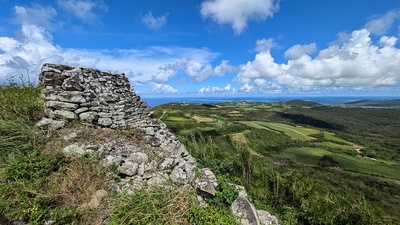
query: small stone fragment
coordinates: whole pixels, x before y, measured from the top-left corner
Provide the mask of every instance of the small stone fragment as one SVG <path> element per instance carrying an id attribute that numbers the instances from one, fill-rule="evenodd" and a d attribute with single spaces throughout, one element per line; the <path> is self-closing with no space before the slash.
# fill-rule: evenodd
<path id="1" fill-rule="evenodd" d="M 74 144 L 67 146 L 63 149 L 63 153 L 67 155 L 71 155 L 76 154 L 81 155 L 85 154 L 85 151 L 80 147 L 77 145 Z"/>

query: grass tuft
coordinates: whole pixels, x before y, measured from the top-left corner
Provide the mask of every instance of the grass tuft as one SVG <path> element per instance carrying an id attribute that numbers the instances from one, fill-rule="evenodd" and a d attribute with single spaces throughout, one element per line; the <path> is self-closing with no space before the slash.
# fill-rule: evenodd
<path id="1" fill-rule="evenodd" d="M 122 195 L 113 201 L 114 206 L 111 212 L 112 221 L 110 224 L 114 225 L 119 224 L 188 224 L 187 217 L 192 207 L 194 206 L 196 199 L 194 194 L 183 188 L 168 189 L 161 187 L 150 187 L 152 188 L 139 190 L 131 195 Z"/>

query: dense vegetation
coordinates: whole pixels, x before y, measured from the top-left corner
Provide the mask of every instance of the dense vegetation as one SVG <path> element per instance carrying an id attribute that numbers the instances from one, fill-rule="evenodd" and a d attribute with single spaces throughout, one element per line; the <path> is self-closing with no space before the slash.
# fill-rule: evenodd
<path id="1" fill-rule="evenodd" d="M 217 191 L 217 198 L 208 201 L 208 207 L 199 205 L 196 192 L 182 187 L 168 188 L 145 187 L 131 194 L 125 193 L 118 193 L 112 188 L 112 184 L 119 181 L 115 167 L 105 167 L 100 157 L 95 154 L 85 154 L 81 156 L 66 156 L 60 151 L 66 144 L 61 130 L 47 133 L 37 129 L 34 125 L 43 115 L 42 103 L 40 99 L 40 88 L 32 86 L 0 86 L 0 224 L 45 224 L 46 220 L 50 224 L 85 224 L 89 225 L 98 224 L 235 224 L 235 219 L 229 212 L 228 206 L 233 200 L 233 196 L 237 196 L 235 189 L 227 184 L 223 177 L 219 178 L 220 185 Z M 116 131 L 102 131 L 72 123 L 63 132 L 76 132 L 80 134 L 82 139 L 94 139 L 99 135 L 113 135 L 119 138 L 139 138 L 136 130 Z M 95 193 L 105 190 L 107 194 L 98 205 L 90 205 Z"/>
<path id="2" fill-rule="evenodd" d="M 400 224 L 400 108 L 370 108 L 327 106 L 301 101 L 291 101 L 278 103 L 253 103 L 243 102 L 211 104 L 183 104 L 173 103 L 154 107 L 155 115 L 161 118 L 187 147 L 203 166 L 212 168 L 214 172 L 244 185 L 258 208 L 266 209 L 277 215 L 286 224 Z"/>

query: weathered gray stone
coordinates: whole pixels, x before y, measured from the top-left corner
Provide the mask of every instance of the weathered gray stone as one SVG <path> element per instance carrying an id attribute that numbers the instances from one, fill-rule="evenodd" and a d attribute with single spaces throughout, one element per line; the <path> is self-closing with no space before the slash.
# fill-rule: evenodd
<path id="1" fill-rule="evenodd" d="M 68 111 L 62 110 L 56 110 L 52 113 L 54 113 L 54 117 L 57 118 L 68 120 L 74 120 L 78 118 L 76 113 Z"/>
<path id="2" fill-rule="evenodd" d="M 240 224 L 245 225 L 260 225 L 260 222 L 258 217 L 257 212 L 253 204 L 249 202 L 246 198 L 240 197 L 239 196 L 232 204 L 230 208 L 231 212 L 231 213 L 238 217 Z"/>
<path id="3" fill-rule="evenodd" d="M 190 155 L 185 146 L 184 145 L 179 143 L 179 147 L 176 151 L 176 156 L 179 157 L 185 157 Z"/>
<path id="4" fill-rule="evenodd" d="M 44 66 L 43 64 L 42 71 L 43 72 L 55 72 L 55 74 L 61 74 L 61 70 L 49 65 L 50 64 L 45 64 Z"/>
<path id="5" fill-rule="evenodd" d="M 175 167 L 171 172 L 170 177 L 171 181 L 175 183 L 179 183 L 184 184 L 182 183 L 187 183 L 187 178 L 186 174 L 183 170 L 183 169 L 179 167 Z"/>
<path id="6" fill-rule="evenodd" d="M 118 167 L 117 169 L 119 173 L 125 175 L 129 176 L 133 176 L 137 174 L 138 172 L 139 165 L 138 163 L 130 162 L 125 162 L 125 163 Z"/>
<path id="7" fill-rule="evenodd" d="M 168 170 L 172 169 L 175 165 L 175 159 L 173 158 L 165 158 L 161 163 L 159 166 L 159 169 L 164 170 Z"/>
<path id="8" fill-rule="evenodd" d="M 139 165 L 138 174 L 140 176 L 144 176 L 145 172 L 145 163 L 143 163 Z"/>
<path id="9" fill-rule="evenodd" d="M 146 127 L 145 130 L 146 134 L 152 136 L 154 136 L 155 132 L 154 133 L 154 128 L 152 127 Z"/>
<path id="10" fill-rule="evenodd" d="M 108 113 L 100 112 L 99 115 L 100 117 L 105 118 L 111 118 L 112 117 L 112 113 Z"/>
<path id="11" fill-rule="evenodd" d="M 153 147 L 158 147 L 162 144 L 161 143 L 160 139 L 159 139 L 155 137 L 150 137 L 148 143 Z"/>
<path id="12" fill-rule="evenodd" d="M 281 224 L 278 219 L 278 218 L 272 215 L 267 211 L 261 210 L 257 210 L 257 214 L 261 225 L 279 225 Z"/>
<path id="13" fill-rule="evenodd" d="M 85 154 L 85 150 L 78 146 L 78 145 L 73 144 L 68 146 L 67 145 L 64 149 L 63 147 L 63 153 L 67 155 L 71 155 L 76 154 L 81 155 Z"/>
<path id="14" fill-rule="evenodd" d="M 128 158 L 129 160 L 138 164 L 147 163 L 148 161 L 148 155 L 146 153 L 140 152 L 134 152 L 133 154 L 132 152 Z"/>
<path id="15" fill-rule="evenodd" d="M 79 116 L 80 120 L 84 122 L 95 123 L 95 122 L 98 118 L 99 117 L 97 113 L 92 111 L 88 111 L 90 112 L 85 112 L 80 114 Z"/>
<path id="16" fill-rule="evenodd" d="M 48 95 L 44 95 L 43 98 L 46 100 L 55 101 L 59 101 L 59 99 L 60 99 L 58 95 L 52 94 L 46 94 Z"/>
<path id="17" fill-rule="evenodd" d="M 50 130 L 50 131 L 59 129 L 64 127 L 65 123 L 65 121 L 60 121 L 47 118 L 43 117 L 40 121 L 36 123 L 36 126 L 40 128 L 41 129 L 46 130 Z"/>
<path id="18" fill-rule="evenodd" d="M 184 168 L 187 174 L 188 183 L 192 184 L 195 181 L 196 177 L 197 176 L 195 171 L 197 170 L 197 164 L 195 163 L 193 164 L 189 163 L 185 163 Z M 213 186 L 215 187 L 218 185 L 216 184 Z"/>
<path id="19" fill-rule="evenodd" d="M 98 125 L 106 127 L 108 127 L 112 125 L 112 119 L 110 118 L 99 118 L 98 121 Z"/>
<path id="20" fill-rule="evenodd" d="M 54 101 L 47 101 L 45 105 L 45 107 L 56 109 L 61 109 L 66 110 L 73 111 L 79 107 L 79 105 L 71 103 L 66 102 Z"/>
<path id="21" fill-rule="evenodd" d="M 120 165 L 122 161 L 122 158 L 121 157 L 117 157 L 109 155 L 104 159 L 106 160 L 106 164 L 107 166 L 116 165 Z M 99 150 L 100 152 L 100 149 Z"/>
<path id="22" fill-rule="evenodd" d="M 215 176 L 213 172 L 208 168 L 204 168 L 199 171 L 200 173 L 199 177 L 196 178 L 195 185 L 196 189 L 201 196 L 206 197 L 215 196 L 217 184 L 217 181 Z"/>
<path id="23" fill-rule="evenodd" d="M 58 95 L 58 100 L 61 101 L 73 103 L 83 103 L 87 102 L 86 98 L 82 95 L 84 95 L 84 93 L 80 91 L 69 91 L 67 92 L 60 92 Z"/>
<path id="24" fill-rule="evenodd" d="M 83 81 L 82 72 L 79 68 L 75 68 L 75 69 L 67 71 L 65 70 L 61 73 L 69 77 L 65 79 L 62 85 L 62 88 L 67 91 L 83 91 L 84 89 L 82 85 L 81 84 Z"/>
<path id="25" fill-rule="evenodd" d="M 159 173 L 155 173 L 147 182 L 148 185 L 163 185 L 167 183 L 168 183 L 168 176 L 167 174 Z"/>
<path id="26" fill-rule="evenodd" d="M 89 110 L 90 109 L 86 107 L 83 107 L 79 108 L 73 112 L 77 113 L 75 114 L 79 114 L 85 112 Z"/>

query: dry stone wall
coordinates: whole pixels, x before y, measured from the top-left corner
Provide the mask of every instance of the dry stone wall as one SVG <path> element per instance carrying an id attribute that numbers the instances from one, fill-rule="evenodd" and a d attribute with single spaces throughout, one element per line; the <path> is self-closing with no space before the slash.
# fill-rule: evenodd
<path id="1" fill-rule="evenodd" d="M 171 182 L 191 186 L 196 189 L 200 196 L 211 197 L 216 194 L 217 182 L 216 177 L 209 168 L 197 169 L 196 161 L 174 135 L 169 132 L 165 124 L 154 118 L 150 108 L 134 92 L 125 74 L 115 74 L 94 69 L 52 64 L 44 64 L 39 77 L 39 82 L 43 88 L 42 93 L 46 116 L 37 123 L 38 127 L 47 130 L 54 130 L 63 128 L 66 122 L 76 120 L 97 128 L 122 129 L 134 128 L 140 131 L 148 145 L 144 147 L 128 140 L 102 136 L 102 140 L 93 141 L 89 140 L 79 141 L 79 133 L 63 130 L 69 134 L 62 138 L 69 144 L 62 149 L 65 154 L 82 154 L 95 151 L 102 155 L 107 165 L 115 164 L 122 178 L 115 190 L 120 191 L 132 191 L 145 185 L 163 185 Z M 278 220 L 265 211 L 256 211 L 251 203 L 247 201 L 246 196 L 241 196 L 233 204 L 231 210 L 240 219 L 239 224 L 279 224 Z"/>
<path id="2" fill-rule="evenodd" d="M 195 173 L 196 161 L 174 135 L 168 131 L 166 125 L 153 117 L 149 107 L 134 93 L 128 80 L 124 74 L 114 74 L 93 69 L 51 64 L 44 64 L 39 77 L 40 84 L 43 88 L 42 93 L 46 115 L 37 125 L 44 129 L 58 129 L 63 127 L 65 122 L 77 120 L 94 127 L 116 129 L 134 128 L 140 131 L 149 148 L 157 149 L 163 159 L 150 160 L 146 148 L 119 143 L 114 140 L 110 140 L 101 145 L 101 153 L 107 162 L 118 165 L 118 171 L 128 180 L 134 180 L 139 182 L 146 182 L 157 176 L 161 178 L 156 180 L 152 179 L 153 183 L 162 183 L 161 179 L 178 183 L 195 185 Z M 88 144 L 76 143 L 63 149 L 65 153 L 74 152 L 80 154 L 84 153 Z M 93 145 L 97 143 L 89 143 Z"/>
<path id="3" fill-rule="evenodd" d="M 115 74 L 87 68 L 73 67 L 62 65 L 46 64 L 43 66 L 39 77 L 40 83 L 43 87 L 43 96 L 46 101 L 45 105 L 49 117 L 56 120 L 74 120 L 78 119 L 87 123 L 102 127 L 117 128 L 139 127 L 149 125 L 157 122 L 151 118 L 151 113 L 146 103 L 140 100 L 140 97 L 134 93 L 128 80 L 124 74 Z"/>

